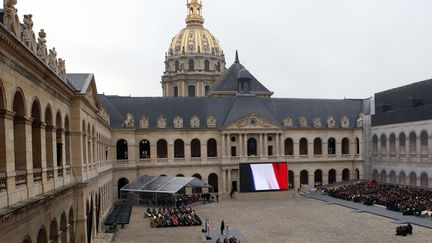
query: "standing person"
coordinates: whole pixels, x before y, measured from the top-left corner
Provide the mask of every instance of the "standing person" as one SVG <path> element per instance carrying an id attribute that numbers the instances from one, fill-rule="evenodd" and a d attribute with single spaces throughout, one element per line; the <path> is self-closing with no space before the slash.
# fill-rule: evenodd
<path id="1" fill-rule="evenodd" d="M 220 195 L 216 194 L 216 198 L 217 204 L 219 201 L 219 196 Z"/>
<path id="2" fill-rule="evenodd" d="M 225 228 L 225 224 L 223 220 L 222 220 L 220 228 L 221 230 L 221 234 L 222 236 Z"/>

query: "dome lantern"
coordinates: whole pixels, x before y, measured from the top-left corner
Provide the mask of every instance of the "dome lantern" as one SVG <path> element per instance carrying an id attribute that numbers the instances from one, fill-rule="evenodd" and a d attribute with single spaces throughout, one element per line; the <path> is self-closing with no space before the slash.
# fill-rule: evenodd
<path id="1" fill-rule="evenodd" d="M 202 4 L 201 0 L 187 0 L 187 13 L 186 23 L 188 26 L 193 25 L 201 25 L 201 27 L 204 23 L 204 19 L 202 15 Z"/>

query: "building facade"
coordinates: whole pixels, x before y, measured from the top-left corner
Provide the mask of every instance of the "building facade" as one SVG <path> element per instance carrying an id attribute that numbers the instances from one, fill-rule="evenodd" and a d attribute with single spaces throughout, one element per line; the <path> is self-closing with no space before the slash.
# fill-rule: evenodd
<path id="1" fill-rule="evenodd" d="M 388 111 L 379 112 L 371 118 L 371 99 L 307 99 L 273 98 L 273 94 L 242 65 L 238 53 L 230 68 L 225 69 L 225 57 L 218 41 L 204 26 L 201 1 L 191 0 L 187 2 L 186 28 L 174 37 L 165 58 L 165 71 L 162 77 L 163 97 L 126 97 L 98 94 L 94 74 L 67 74 L 64 60 L 57 57 L 57 50 L 47 48 L 46 33 L 42 30 L 35 34 L 31 15 L 25 15 L 21 22 L 16 9 L 16 0 L 4 0 L 4 9 L 0 11 L 0 236 L 6 242 L 91 242 L 102 230 L 102 223 L 114 201 L 121 197 L 120 188 L 141 175 L 193 176 L 208 182 L 221 196 L 239 187 L 239 165 L 243 163 L 288 162 L 289 186 L 294 189 L 357 179 L 382 176 L 383 181 L 407 183 L 415 171 L 411 184 L 426 186 L 431 176 L 429 166 L 431 146 L 429 117 L 418 117 L 413 113 L 406 113 L 413 120 L 395 120 Z M 414 102 L 431 104 L 426 95 L 416 93 L 407 96 Z M 392 106 L 391 102 L 380 102 L 382 96 L 377 94 L 376 99 L 384 107 Z M 422 105 L 417 107 L 419 114 L 430 112 Z M 406 173 L 404 181 L 400 171 Z"/>
<path id="2" fill-rule="evenodd" d="M 404 185 L 408 185 L 428 187 L 432 184 L 432 169 L 431 165 L 432 159 L 431 155 L 432 147 L 432 99 L 430 95 L 432 91 L 432 80 L 426 80 L 375 94 L 375 113 L 372 117 L 371 141 L 372 153 L 372 177 L 378 181 L 389 183 L 398 183 Z"/>

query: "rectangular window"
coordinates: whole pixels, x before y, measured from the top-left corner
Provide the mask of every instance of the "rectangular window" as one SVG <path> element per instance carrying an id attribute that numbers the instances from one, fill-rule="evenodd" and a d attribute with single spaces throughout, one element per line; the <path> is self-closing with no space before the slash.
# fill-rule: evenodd
<path id="1" fill-rule="evenodd" d="M 210 88 L 207 84 L 205 87 L 205 95 L 207 96 L 209 92 L 209 88 Z"/>
<path id="2" fill-rule="evenodd" d="M 193 97 L 197 96 L 195 94 L 195 87 L 194 85 L 190 85 L 189 87 L 188 85 L 188 95 L 189 97 Z"/>
<path id="3" fill-rule="evenodd" d="M 273 154 L 273 146 L 268 146 L 268 156 L 272 156 Z"/>
<path id="4" fill-rule="evenodd" d="M 231 157 L 236 157 L 237 156 L 236 151 L 236 146 L 232 146 L 231 149 Z"/>

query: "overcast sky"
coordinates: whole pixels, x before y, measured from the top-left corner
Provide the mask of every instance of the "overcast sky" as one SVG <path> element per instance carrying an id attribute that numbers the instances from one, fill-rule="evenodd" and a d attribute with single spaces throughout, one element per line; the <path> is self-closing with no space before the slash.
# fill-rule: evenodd
<path id="1" fill-rule="evenodd" d="M 227 68 L 233 63 L 235 49 L 239 50 L 241 63 L 269 89 L 275 92 L 275 97 L 320 98 L 366 98 L 377 92 L 418 81 L 432 78 L 432 1 L 428 0 L 240 0 L 203 0 L 204 8 L 205 27 L 211 31 L 219 41 L 226 55 Z M 161 96 L 160 82 L 164 67 L 164 56 L 172 39 L 185 25 L 186 9 L 184 0 L 18 0 L 19 15 L 32 13 L 36 31 L 45 28 L 49 47 L 55 46 L 59 56 L 66 59 L 67 73 L 80 73 L 89 72 L 95 74 L 99 93 L 138 96 Z"/>

